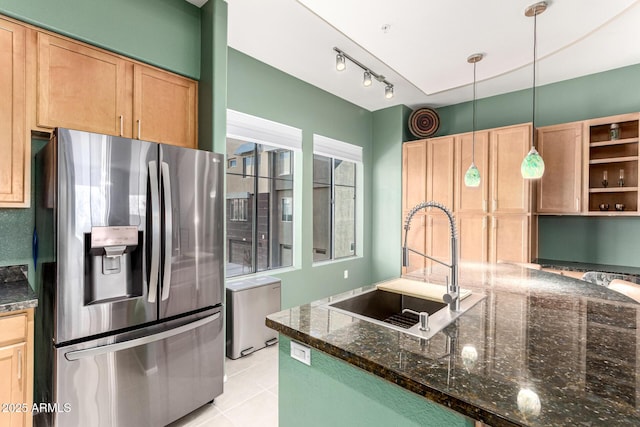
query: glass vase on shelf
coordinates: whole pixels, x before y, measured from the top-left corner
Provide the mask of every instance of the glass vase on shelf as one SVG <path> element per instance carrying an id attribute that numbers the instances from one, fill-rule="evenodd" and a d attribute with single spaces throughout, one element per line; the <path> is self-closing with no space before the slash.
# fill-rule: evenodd
<path id="1" fill-rule="evenodd" d="M 618 140 L 620 136 L 620 131 L 619 124 L 615 123 L 610 125 L 610 140 Z"/>
<path id="2" fill-rule="evenodd" d="M 619 174 L 618 186 L 621 187 L 625 186 L 624 185 L 624 169 L 620 169 Z"/>
<path id="3" fill-rule="evenodd" d="M 603 175 L 602 182 L 603 187 L 606 188 L 608 185 L 608 173 L 605 169 L 605 171 L 603 171 Z"/>

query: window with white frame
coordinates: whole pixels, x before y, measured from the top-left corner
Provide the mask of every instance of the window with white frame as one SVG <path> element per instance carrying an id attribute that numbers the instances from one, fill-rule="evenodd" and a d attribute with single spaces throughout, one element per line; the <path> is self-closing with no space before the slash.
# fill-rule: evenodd
<path id="1" fill-rule="evenodd" d="M 356 223 L 357 176 L 358 168 L 362 167 L 362 148 L 357 146 L 318 135 L 314 135 L 313 184 L 313 261 L 319 261 L 343 258 L 356 255 Z"/>
<path id="2" fill-rule="evenodd" d="M 294 246 L 293 210 L 294 206 L 294 175 L 293 160 L 296 152 L 301 151 L 301 131 L 291 127 L 234 111 L 228 109 L 227 142 L 226 147 L 228 156 L 239 160 L 232 165 L 228 165 L 226 177 L 227 196 L 227 244 L 226 276 L 230 277 L 291 266 L 293 265 Z"/>

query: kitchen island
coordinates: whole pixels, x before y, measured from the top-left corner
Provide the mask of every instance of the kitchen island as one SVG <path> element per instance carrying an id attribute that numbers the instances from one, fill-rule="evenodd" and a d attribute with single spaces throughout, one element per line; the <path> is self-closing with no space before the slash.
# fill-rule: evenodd
<path id="1" fill-rule="evenodd" d="M 640 425 L 639 363 L 640 341 L 637 334 L 640 311 L 637 303 L 602 286 L 545 272 L 505 264 L 489 265 L 462 264 L 460 270 L 460 284 L 465 288 L 486 296 L 445 329 L 426 340 L 336 311 L 327 309 L 326 303 L 371 290 L 369 286 L 267 316 L 266 325 L 280 332 L 280 425 L 388 425 L 391 419 L 395 425 L 472 425 L 474 419 L 494 426 Z M 289 358 L 289 340 L 294 340 L 312 348 L 311 367 Z M 444 271 L 418 277 L 429 283 L 444 284 Z"/>

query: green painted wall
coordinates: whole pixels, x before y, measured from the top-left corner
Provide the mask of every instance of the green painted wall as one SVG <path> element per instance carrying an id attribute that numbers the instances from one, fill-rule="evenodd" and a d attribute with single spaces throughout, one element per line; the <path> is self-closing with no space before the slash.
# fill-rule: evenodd
<path id="1" fill-rule="evenodd" d="M 224 153 L 226 144 L 227 48 L 227 22 L 228 8 L 225 0 L 209 0 L 201 9 L 202 28 L 201 37 L 201 65 L 199 87 L 199 112 L 198 141 L 200 149 Z"/>
<path id="2" fill-rule="evenodd" d="M 271 120 L 301 129 L 303 136 L 302 175 L 302 200 L 295 200 L 302 205 L 302 227 L 301 268 L 294 271 L 274 274 L 282 279 L 282 302 L 283 308 L 297 305 L 363 285 L 371 283 L 371 251 L 372 245 L 371 228 L 373 200 L 372 183 L 372 113 L 230 48 L 228 54 L 228 107 L 234 110 Z M 313 266 L 312 257 L 312 140 L 315 133 L 363 147 L 364 179 L 364 242 L 362 256 L 321 265 Z M 349 269 L 349 279 L 342 278 L 344 269 Z"/>
<path id="3" fill-rule="evenodd" d="M 280 334 L 279 351 L 279 427 L 303 426 L 308 427 L 343 426 L 358 427 L 385 427 L 464 426 L 468 427 L 473 426 L 472 420 L 445 407 L 419 396 L 347 363 L 312 349 L 310 367 L 290 357 L 290 339 Z"/>
<path id="4" fill-rule="evenodd" d="M 640 111 L 640 68 L 639 64 L 547 85 L 537 88 L 536 126 L 544 126 L 618 114 Z M 594 218 L 558 216 L 554 217 L 541 217 L 539 225 L 539 257 L 553 259 L 640 267 L 640 258 L 637 254 L 636 242 L 640 239 L 640 218 Z M 531 121 L 531 89 L 481 99 L 477 101 L 477 120 L 479 130 Z M 471 102 L 438 108 L 442 126 L 437 135 L 453 134 L 471 131 Z M 397 216 L 394 223 L 400 224 L 401 218 Z M 393 173 L 394 178 L 400 175 L 399 170 Z"/>
<path id="5" fill-rule="evenodd" d="M 389 224 L 397 224 L 397 218 L 401 215 L 402 189 L 401 174 L 392 172 L 402 171 L 402 142 L 408 139 L 405 124 L 411 111 L 408 107 L 399 105 L 373 112 L 373 182 L 372 241 L 373 245 L 372 254 L 372 281 L 375 282 L 399 276 L 401 271 L 401 235 L 399 227 L 389 227 Z"/>
<path id="6" fill-rule="evenodd" d="M 0 0 L 0 13 L 73 38 L 194 78 L 199 78 L 200 68 L 200 9 L 182 0 Z"/>

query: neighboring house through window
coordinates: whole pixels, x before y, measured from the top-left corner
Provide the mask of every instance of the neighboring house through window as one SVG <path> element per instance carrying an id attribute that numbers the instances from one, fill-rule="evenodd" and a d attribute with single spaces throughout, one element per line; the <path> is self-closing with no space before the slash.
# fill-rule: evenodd
<path id="1" fill-rule="evenodd" d="M 226 180 L 227 193 L 227 248 L 226 275 L 229 277 L 286 267 L 293 266 L 294 232 L 293 224 L 294 192 L 294 179 L 293 156 L 301 147 L 301 132 L 293 133 L 292 128 L 259 118 L 228 110 L 227 145 L 227 155 L 238 160 L 232 165 L 228 164 Z"/>

